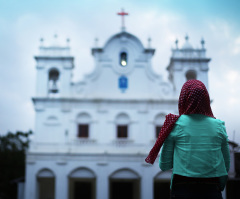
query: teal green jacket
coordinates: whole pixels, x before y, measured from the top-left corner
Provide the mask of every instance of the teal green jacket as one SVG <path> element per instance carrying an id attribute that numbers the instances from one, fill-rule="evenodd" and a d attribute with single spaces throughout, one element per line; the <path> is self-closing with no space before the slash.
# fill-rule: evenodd
<path id="1" fill-rule="evenodd" d="M 230 156 L 228 142 L 228 138 L 224 124 L 224 122 L 220 120 L 200 114 L 193 114 L 189 115 L 181 115 L 175 124 L 174 128 L 165 141 L 160 154 L 159 162 L 159 166 L 162 171 L 172 169 L 172 175 L 171 188 L 174 174 L 190 177 L 206 178 L 213 177 L 220 177 L 220 181 L 221 189 L 223 190 L 226 184 L 230 163 Z"/>

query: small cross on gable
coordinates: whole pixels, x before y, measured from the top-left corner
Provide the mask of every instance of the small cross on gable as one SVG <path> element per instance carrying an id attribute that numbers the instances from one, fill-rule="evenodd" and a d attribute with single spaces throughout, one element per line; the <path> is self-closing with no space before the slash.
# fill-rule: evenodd
<path id="1" fill-rule="evenodd" d="M 122 16 L 122 31 L 126 30 L 125 29 L 124 16 L 129 14 L 123 11 L 125 10 L 123 8 L 122 11 L 116 14 Z"/>

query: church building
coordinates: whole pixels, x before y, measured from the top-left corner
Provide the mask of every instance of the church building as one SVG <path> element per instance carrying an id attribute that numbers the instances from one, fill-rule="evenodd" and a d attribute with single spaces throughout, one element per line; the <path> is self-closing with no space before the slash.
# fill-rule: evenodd
<path id="1" fill-rule="evenodd" d="M 80 82 L 73 82 L 72 77 L 74 66 L 74 58 L 71 54 L 69 45 L 61 46 L 56 44 L 48 46 L 41 45 L 39 54 L 35 56 L 37 76 L 36 83 L 36 95 L 32 98 L 36 114 L 34 136 L 27 154 L 26 165 L 25 199 L 129 199 L 146 199 L 169 198 L 171 171 L 163 172 L 159 169 L 157 159 L 153 166 L 144 161 L 156 139 L 165 119 L 165 115 L 169 113 L 178 114 L 178 99 L 181 87 L 189 79 L 199 79 L 208 87 L 208 64 L 210 60 L 206 55 L 206 51 L 203 40 L 201 41 L 202 47 L 197 49 L 193 48 L 187 35 L 183 46 L 178 47 L 178 41 L 173 49 L 169 64 L 167 68 L 169 80 L 165 82 L 162 77 L 153 70 L 151 60 L 156 50 L 149 46 L 145 47 L 136 36 L 126 31 L 124 23 L 120 32 L 110 37 L 102 47 L 95 47 L 90 50 L 95 61 L 95 67 L 92 73 L 86 75 Z M 124 15 L 124 11 L 118 14 Z"/>

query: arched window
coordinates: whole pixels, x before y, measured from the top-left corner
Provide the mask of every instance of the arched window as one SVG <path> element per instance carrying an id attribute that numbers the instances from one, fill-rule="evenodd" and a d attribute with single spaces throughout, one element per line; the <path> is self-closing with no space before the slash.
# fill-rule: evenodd
<path id="1" fill-rule="evenodd" d="M 87 168 L 78 168 L 73 171 L 72 171 L 68 177 L 69 196 L 68 198 L 72 199 L 75 198 L 80 198 L 95 199 L 96 197 L 96 176 L 94 172 Z"/>
<path id="2" fill-rule="evenodd" d="M 128 138 L 129 134 L 128 136 L 129 126 L 130 120 L 127 114 L 122 113 L 120 114 L 116 117 L 116 122 L 117 134 L 117 138 Z"/>
<path id="3" fill-rule="evenodd" d="M 116 171 L 112 174 L 109 177 L 109 189 L 110 197 L 108 198 L 140 198 L 141 189 L 140 186 L 140 179 L 141 181 L 139 174 L 134 171 L 127 168 L 123 168 Z"/>
<path id="4" fill-rule="evenodd" d="M 192 79 L 196 79 L 197 78 L 197 74 L 195 70 L 188 70 L 186 73 L 186 79 L 188 80 Z"/>
<path id="5" fill-rule="evenodd" d="M 49 72 L 49 92 L 52 93 L 58 93 L 59 91 L 57 83 L 59 79 L 59 71 L 56 69 L 51 69 Z"/>
<path id="6" fill-rule="evenodd" d="M 77 120 L 78 130 L 77 137 L 82 138 L 89 138 L 89 134 L 90 128 L 91 118 L 89 114 L 85 113 L 82 113 L 78 115 Z"/>
<path id="7" fill-rule="evenodd" d="M 122 52 L 121 54 L 120 52 L 120 65 L 123 67 L 127 66 L 127 61 L 128 63 L 127 57 L 127 53 L 126 52 Z"/>
<path id="8" fill-rule="evenodd" d="M 48 198 L 51 199 L 55 198 L 55 176 L 53 172 L 51 170 L 47 169 L 42 169 L 42 170 L 38 172 L 37 176 L 38 188 L 38 198 L 40 199 L 44 199 Z"/>
<path id="9" fill-rule="evenodd" d="M 172 171 L 171 170 L 167 170 L 169 171 L 159 172 L 154 178 L 154 199 L 163 198 L 170 198 L 170 193 L 169 189 L 171 180 Z"/>

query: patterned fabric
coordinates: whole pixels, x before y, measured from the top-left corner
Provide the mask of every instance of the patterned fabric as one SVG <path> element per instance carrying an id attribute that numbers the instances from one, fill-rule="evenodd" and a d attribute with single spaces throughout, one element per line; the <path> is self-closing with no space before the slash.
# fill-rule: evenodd
<path id="1" fill-rule="evenodd" d="M 161 129 L 158 137 L 155 143 L 148 156 L 145 160 L 148 163 L 153 164 L 158 155 L 159 152 L 165 140 L 168 136 L 172 130 L 176 122 L 181 115 L 186 114 L 184 115 L 195 114 L 202 114 L 211 117 L 215 118 L 212 112 L 210 104 L 210 100 L 208 92 L 205 86 L 201 81 L 197 80 L 188 80 L 183 86 L 181 90 L 178 104 L 179 114 L 179 115 L 168 114 L 166 117 L 165 121 Z"/>

